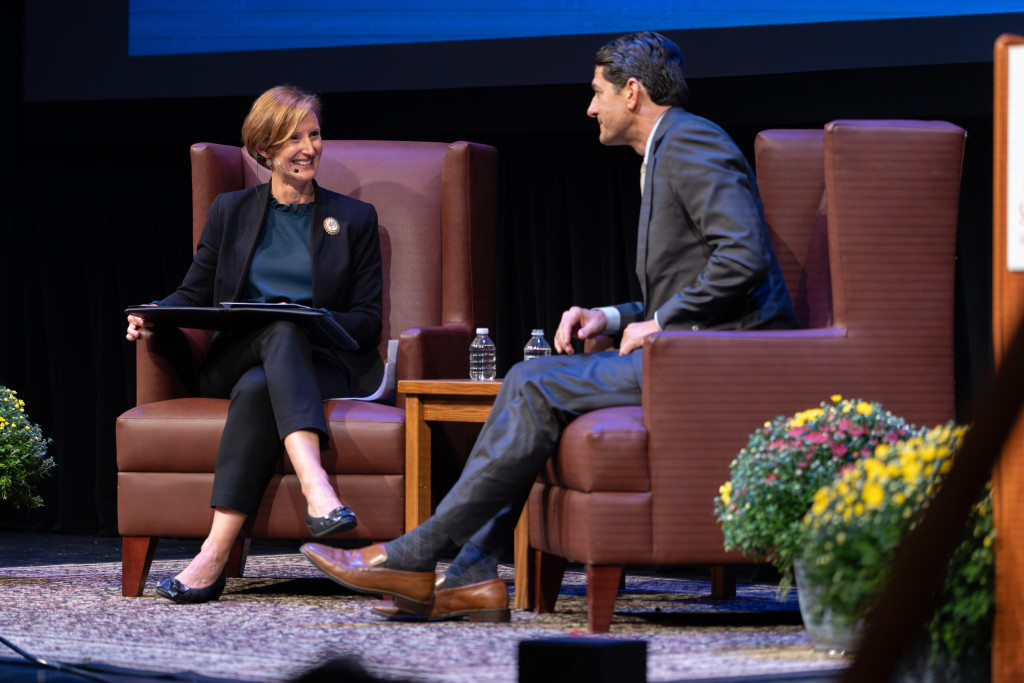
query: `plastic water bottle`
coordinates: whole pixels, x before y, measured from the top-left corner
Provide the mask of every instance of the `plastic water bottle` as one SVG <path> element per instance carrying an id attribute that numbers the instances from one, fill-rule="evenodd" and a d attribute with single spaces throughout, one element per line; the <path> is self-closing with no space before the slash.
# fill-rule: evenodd
<path id="1" fill-rule="evenodd" d="M 551 355 L 551 348 L 545 338 L 543 329 L 532 329 L 530 341 L 524 346 L 524 362 L 532 359 Z"/>
<path id="2" fill-rule="evenodd" d="M 494 342 L 489 338 L 489 328 L 477 328 L 475 338 L 470 346 L 470 355 L 469 359 L 470 371 L 470 379 L 475 381 L 494 380 L 496 376 L 496 350 Z"/>

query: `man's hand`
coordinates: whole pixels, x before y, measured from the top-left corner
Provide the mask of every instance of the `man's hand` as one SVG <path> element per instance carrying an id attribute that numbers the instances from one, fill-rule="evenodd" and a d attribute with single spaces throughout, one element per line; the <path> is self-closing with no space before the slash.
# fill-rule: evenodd
<path id="1" fill-rule="evenodd" d="M 607 324 L 607 319 L 604 312 L 600 311 L 573 306 L 562 314 L 561 320 L 554 337 L 555 351 L 569 355 L 574 353 L 571 343 L 573 339 L 577 338 L 583 340 L 597 336 L 603 332 Z"/>
<path id="2" fill-rule="evenodd" d="M 619 350 L 619 355 L 625 355 L 630 353 L 636 349 L 641 348 L 653 334 L 660 331 L 655 320 L 651 319 L 643 322 L 630 323 L 624 330 Z"/>

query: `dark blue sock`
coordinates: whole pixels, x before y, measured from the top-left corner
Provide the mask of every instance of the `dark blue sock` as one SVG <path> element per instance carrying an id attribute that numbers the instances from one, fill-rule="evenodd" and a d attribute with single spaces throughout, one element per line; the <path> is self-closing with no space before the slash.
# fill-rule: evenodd
<path id="1" fill-rule="evenodd" d="M 387 559 L 383 566 L 392 569 L 411 571 L 433 571 L 438 560 L 455 547 L 443 528 L 431 518 L 411 531 L 385 544 Z"/>
<path id="2" fill-rule="evenodd" d="M 490 551 L 481 548 L 470 542 L 464 546 L 445 573 L 446 588 L 451 588 L 478 583 L 498 577 L 497 567 L 504 551 L 501 545 Z"/>

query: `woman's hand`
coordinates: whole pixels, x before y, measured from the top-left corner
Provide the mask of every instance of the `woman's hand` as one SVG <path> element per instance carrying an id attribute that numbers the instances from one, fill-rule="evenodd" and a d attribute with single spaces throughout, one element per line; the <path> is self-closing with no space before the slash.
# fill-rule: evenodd
<path id="1" fill-rule="evenodd" d="M 126 339 L 133 342 L 137 340 L 142 334 L 143 330 L 148 329 L 153 327 L 153 323 L 143 318 L 136 315 L 128 315 L 127 318 L 128 323 Z M 155 304 L 147 304 L 147 306 L 155 306 Z"/>

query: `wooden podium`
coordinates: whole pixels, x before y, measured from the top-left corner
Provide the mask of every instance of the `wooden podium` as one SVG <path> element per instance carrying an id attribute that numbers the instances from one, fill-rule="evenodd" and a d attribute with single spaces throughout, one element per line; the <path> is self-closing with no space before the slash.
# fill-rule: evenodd
<path id="1" fill-rule="evenodd" d="M 993 241 L 992 325 L 994 356 L 997 368 L 1002 367 L 1012 338 L 1024 318 L 1024 37 L 1004 34 L 996 41 L 994 59 Z M 1024 422 L 1019 417 L 993 469 L 993 513 L 997 535 L 995 548 L 996 612 L 993 634 L 992 681 L 1010 683 L 1024 680 L 1024 568 L 1024 497 L 1020 493 L 1024 488 Z"/>

